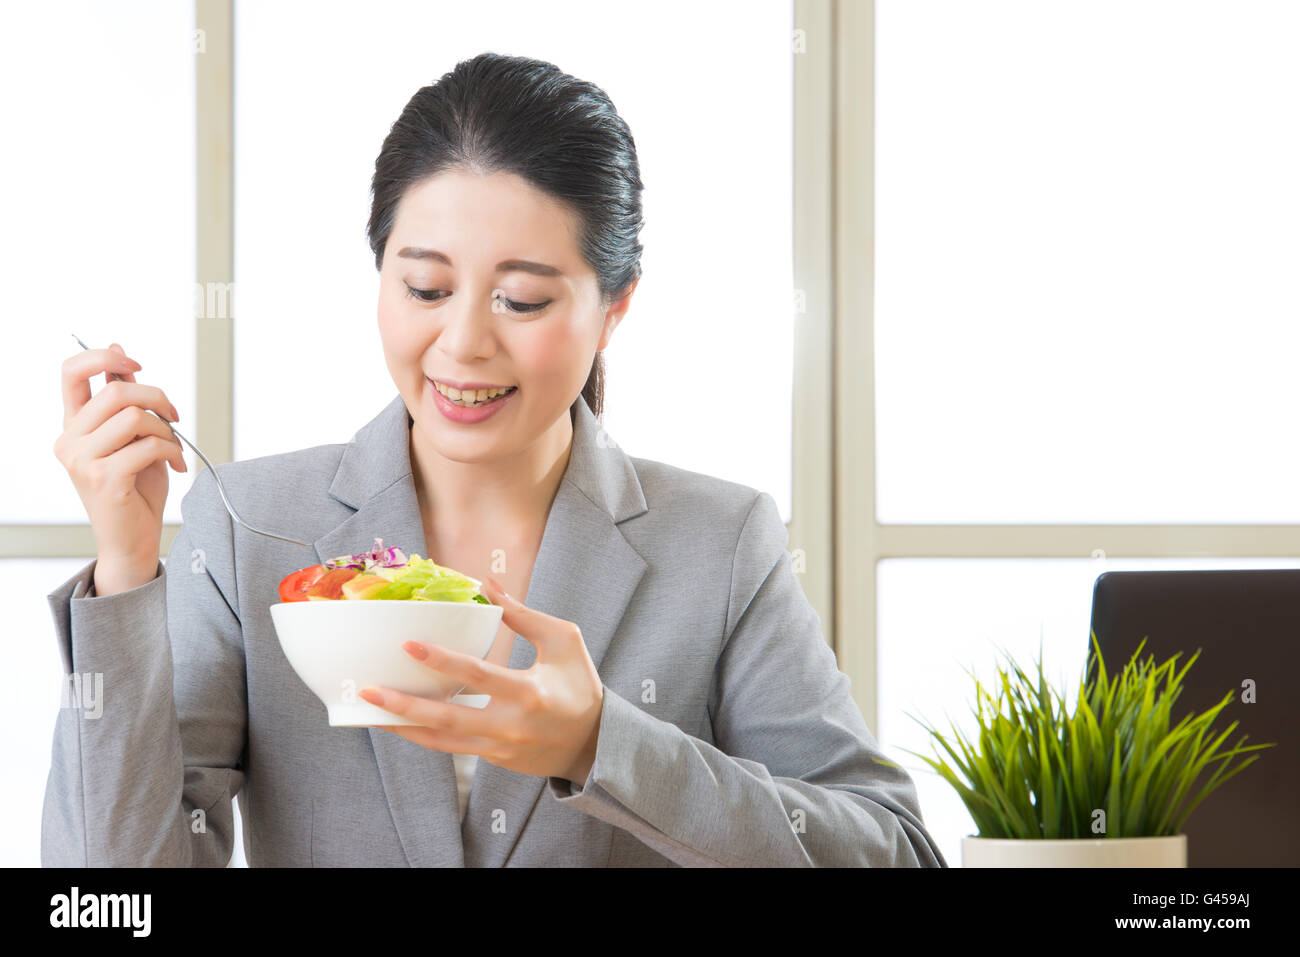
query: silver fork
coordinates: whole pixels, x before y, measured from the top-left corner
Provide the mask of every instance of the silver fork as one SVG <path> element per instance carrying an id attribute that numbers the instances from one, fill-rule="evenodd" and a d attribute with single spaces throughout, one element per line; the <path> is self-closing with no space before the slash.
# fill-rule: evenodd
<path id="1" fill-rule="evenodd" d="M 229 500 L 219 475 L 204 453 L 174 428 L 170 422 L 154 413 L 164 423 L 176 437 L 187 445 L 208 467 L 213 477 L 222 501 L 232 519 L 248 530 L 257 534 L 293 544 L 312 547 L 314 543 L 304 542 L 265 531 L 251 526 L 240 517 Z M 90 348 L 72 333 L 74 338 L 84 350 Z M 124 382 L 119 374 L 109 372 L 110 377 Z"/>

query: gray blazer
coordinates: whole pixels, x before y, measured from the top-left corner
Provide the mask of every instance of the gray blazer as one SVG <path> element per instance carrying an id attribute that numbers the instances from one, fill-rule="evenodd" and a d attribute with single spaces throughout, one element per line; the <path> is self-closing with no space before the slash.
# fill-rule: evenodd
<path id="1" fill-rule="evenodd" d="M 249 524 L 314 541 L 314 551 L 250 533 L 230 520 L 205 469 L 182 499 L 183 524 L 155 580 L 116 596 L 93 596 L 93 561 L 49 596 L 65 671 L 90 688 L 102 673 L 100 714 L 67 701 L 58 714 L 42 822 L 43 866 L 225 866 L 233 854 L 233 798 L 239 802 L 250 866 L 947 866 L 923 823 L 914 785 L 906 771 L 887 762 L 862 717 L 791 565 L 787 531 L 771 496 L 742 485 L 624 454 L 580 396 L 573 406 L 574 437 L 569 463 L 551 509 L 524 603 L 578 624 L 605 688 L 595 762 L 585 782 L 524 775 L 479 761 L 462 824 L 452 759 L 380 729 L 329 727 L 323 705 L 285 661 L 268 611 L 287 572 L 383 541 L 427 555 L 409 457 L 409 415 L 400 394 L 350 441 L 216 466 L 233 501 Z M 534 646 L 516 634 L 509 667 L 526 669 L 535 657 Z"/>

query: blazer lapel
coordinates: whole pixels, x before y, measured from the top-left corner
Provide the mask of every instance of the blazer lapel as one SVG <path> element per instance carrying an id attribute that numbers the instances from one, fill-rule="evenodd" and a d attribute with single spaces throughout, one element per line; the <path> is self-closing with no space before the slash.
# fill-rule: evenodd
<path id="1" fill-rule="evenodd" d="M 578 625 L 597 670 L 647 566 L 619 531 L 618 524 L 647 511 L 644 495 L 630 459 L 609 438 L 581 395 L 571 409 L 574 433 L 569 462 L 549 514 L 524 604 Z M 430 751 L 385 730 L 367 728 L 398 835 L 411 866 L 501 866 L 512 852 L 540 795 L 547 778 L 519 774 L 479 760 L 462 828 L 459 820 L 454 766 L 449 753 Z M 357 511 L 314 543 L 321 562 L 369 546 L 375 537 L 427 556 L 423 525 L 409 459 L 409 414 L 399 394 L 380 415 L 362 428 L 345 450 L 330 489 L 331 496 Z M 536 649 L 517 634 L 508 667 L 526 669 L 535 661 Z"/>

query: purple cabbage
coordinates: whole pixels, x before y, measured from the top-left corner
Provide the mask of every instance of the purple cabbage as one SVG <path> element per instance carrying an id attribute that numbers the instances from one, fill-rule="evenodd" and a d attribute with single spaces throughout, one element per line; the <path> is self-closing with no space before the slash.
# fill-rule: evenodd
<path id="1" fill-rule="evenodd" d="M 353 555 L 344 555 L 327 561 L 323 564 L 327 569 L 346 568 L 357 568 L 366 573 L 376 567 L 394 568 L 408 564 L 408 559 L 401 549 L 397 547 L 383 548 L 382 539 L 377 537 L 371 550 Z"/>

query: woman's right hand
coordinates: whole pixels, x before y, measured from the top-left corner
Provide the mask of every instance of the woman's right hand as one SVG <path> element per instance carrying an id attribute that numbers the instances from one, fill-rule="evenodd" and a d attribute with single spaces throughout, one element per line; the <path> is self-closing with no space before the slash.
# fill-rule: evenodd
<path id="1" fill-rule="evenodd" d="M 64 430 L 54 443 L 53 452 L 68 472 L 83 503 L 95 536 L 98 558 L 95 574 L 95 595 L 103 596 L 143 585 L 155 578 L 161 543 L 162 515 L 168 489 L 167 463 L 178 471 L 188 471 L 180 442 L 153 411 L 173 422 L 179 419 L 174 406 L 159 388 L 137 383 L 133 373 L 141 368 L 115 343 L 108 349 L 87 349 L 68 358 L 61 366 Z M 106 374 L 106 386 L 92 397 L 89 380 L 97 374 Z M 124 381 L 113 380 L 108 373 L 120 375 Z"/>

